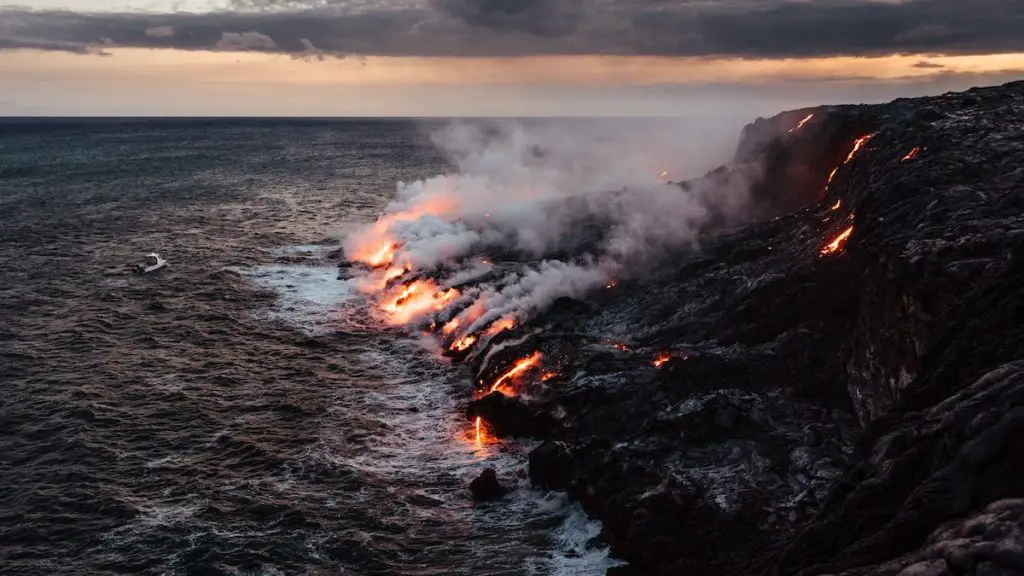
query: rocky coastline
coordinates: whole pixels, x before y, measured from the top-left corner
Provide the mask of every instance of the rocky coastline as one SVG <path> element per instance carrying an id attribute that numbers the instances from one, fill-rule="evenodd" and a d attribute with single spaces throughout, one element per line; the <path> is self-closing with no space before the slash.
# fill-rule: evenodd
<path id="1" fill-rule="evenodd" d="M 560 299 L 548 312 L 491 340 L 489 350 L 465 361 L 475 383 L 490 382 L 519 359 L 541 350 L 547 372 L 531 378 L 514 399 L 479 389 L 466 414 L 483 420 L 495 435 L 537 438 L 541 443 L 529 456 L 529 478 L 537 488 L 565 491 L 605 526 L 601 539 L 630 564 L 615 574 L 942 575 L 1024 574 L 1024 261 L 1024 81 L 1007 85 L 877 105 L 833 106 L 787 112 L 745 128 L 733 162 L 705 177 L 725 180 L 757 164 L 753 222 L 723 222 L 690 253 L 669 255 L 642 278 L 623 281 L 585 300 Z"/>

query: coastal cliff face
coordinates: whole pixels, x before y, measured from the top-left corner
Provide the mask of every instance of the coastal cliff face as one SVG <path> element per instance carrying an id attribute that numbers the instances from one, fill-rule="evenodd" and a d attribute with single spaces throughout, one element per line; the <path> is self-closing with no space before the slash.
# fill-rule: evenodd
<path id="1" fill-rule="evenodd" d="M 733 165 L 706 176 L 719 179 L 756 162 L 761 173 L 752 193 L 758 219 L 742 228 L 705 235 L 696 252 L 668 257 L 642 279 L 623 282 L 585 301 L 561 299 L 548 313 L 492 341 L 488 360 L 469 363 L 476 382 L 487 380 L 538 349 L 558 373 L 532 383 L 522 398 L 485 397 L 469 405 L 498 435 L 535 437 L 544 441 L 530 456 L 529 476 L 537 487 L 566 491 L 604 524 L 603 540 L 631 565 L 614 571 L 644 574 L 1024 574 L 1024 385 L 1024 82 L 1004 86 L 878 105 L 821 107 L 759 120 L 745 129 Z"/>

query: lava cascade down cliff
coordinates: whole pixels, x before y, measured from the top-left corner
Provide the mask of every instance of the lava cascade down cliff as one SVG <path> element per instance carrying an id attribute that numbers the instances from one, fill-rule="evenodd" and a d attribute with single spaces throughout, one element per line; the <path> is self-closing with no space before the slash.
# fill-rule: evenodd
<path id="1" fill-rule="evenodd" d="M 451 205 L 409 205 L 350 242 L 342 274 L 379 296 L 383 316 L 407 328 L 434 333 L 452 359 L 471 371 L 473 391 L 466 424 L 499 437 L 524 436 L 543 440 L 530 456 L 529 475 L 535 487 L 566 491 L 604 524 L 603 540 L 631 565 L 616 571 L 661 574 L 1024 574 L 1024 445 L 1017 441 L 1024 425 L 1024 82 L 997 87 L 869 106 L 835 106 L 789 112 L 747 126 L 731 165 L 677 187 L 699 199 L 700 224 L 683 223 L 688 235 L 634 275 L 624 269 L 632 254 L 613 250 L 620 222 L 575 197 L 550 199 L 579 235 L 577 243 L 527 252 L 496 229 L 450 218 Z M 445 235 L 424 235 L 421 228 L 396 240 L 402 217 L 419 221 L 432 214 Z M 745 182 L 743 221 L 728 202 L 707 201 L 714 191 L 732 188 Z M 445 259 L 421 257 L 443 237 Z"/>

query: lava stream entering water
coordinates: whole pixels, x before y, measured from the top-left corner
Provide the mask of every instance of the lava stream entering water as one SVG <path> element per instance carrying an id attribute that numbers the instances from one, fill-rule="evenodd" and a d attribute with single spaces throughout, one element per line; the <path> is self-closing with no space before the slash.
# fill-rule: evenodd
<path id="1" fill-rule="evenodd" d="M 543 357 L 542 353 L 536 352 L 530 356 L 516 362 L 514 366 L 495 381 L 490 389 L 490 393 L 498 391 L 505 382 L 516 377 L 539 364 Z"/>

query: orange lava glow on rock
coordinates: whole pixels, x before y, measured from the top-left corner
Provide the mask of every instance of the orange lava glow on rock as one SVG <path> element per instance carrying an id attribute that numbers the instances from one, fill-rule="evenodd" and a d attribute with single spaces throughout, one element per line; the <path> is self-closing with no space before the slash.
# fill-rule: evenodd
<path id="1" fill-rule="evenodd" d="M 616 342 L 612 344 L 613 347 L 621 351 L 626 351 L 626 352 L 630 351 L 630 348 L 624 344 Z"/>
<path id="2" fill-rule="evenodd" d="M 918 156 L 923 149 L 919 146 L 915 147 L 907 154 L 901 159 L 901 162 L 906 162 L 912 160 Z"/>
<path id="3" fill-rule="evenodd" d="M 659 368 L 669 361 L 671 359 L 671 355 L 667 353 L 661 353 L 656 357 L 652 363 L 653 367 Z"/>
<path id="4" fill-rule="evenodd" d="M 445 324 L 442 328 L 442 334 L 449 335 L 453 333 L 460 325 L 460 318 L 455 318 Z"/>
<path id="5" fill-rule="evenodd" d="M 870 140 L 875 134 L 868 134 L 857 139 L 854 144 L 853 149 L 851 150 L 844 163 L 845 164 L 849 163 L 868 140 Z"/>
<path id="6" fill-rule="evenodd" d="M 476 336 L 470 335 L 457 340 L 452 346 L 450 350 L 460 352 L 465 351 L 475 344 L 477 340 Z"/>
<path id="7" fill-rule="evenodd" d="M 539 352 L 535 352 L 530 356 L 516 362 L 512 368 L 507 371 L 500 377 L 496 380 L 490 389 L 491 393 L 499 390 L 505 382 L 515 378 L 532 368 L 538 365 L 544 356 Z"/>
<path id="8" fill-rule="evenodd" d="M 485 332 L 485 336 L 492 337 L 504 331 L 513 329 L 516 325 L 515 321 L 511 318 L 502 318 L 492 324 Z"/>
<path id="9" fill-rule="evenodd" d="M 838 210 L 841 206 L 842 201 L 841 200 L 837 200 L 836 202 L 831 208 L 832 211 Z"/>
<path id="10" fill-rule="evenodd" d="M 795 127 L 791 128 L 788 132 L 793 133 L 801 129 L 807 123 L 814 118 L 815 114 L 812 113 L 802 119 Z"/>
<path id="11" fill-rule="evenodd" d="M 824 247 L 821 251 L 821 255 L 823 256 L 835 253 L 841 250 L 852 233 L 854 228 L 851 226 L 842 232 L 831 242 Z"/>
<path id="12" fill-rule="evenodd" d="M 558 374 L 554 372 L 546 371 L 542 374 L 542 375 L 540 379 L 543 383 L 554 378 L 558 376 Z"/>
<path id="13" fill-rule="evenodd" d="M 431 196 L 406 207 L 401 211 L 385 215 L 378 219 L 376 223 L 359 234 L 355 240 L 355 245 L 350 247 L 351 251 L 348 255 L 351 261 L 363 263 L 375 268 L 386 266 L 393 261 L 400 246 L 393 233 L 395 225 L 401 222 L 414 221 L 428 215 L 443 216 L 457 213 L 458 201 L 454 195 L 440 194 Z"/>
<path id="14" fill-rule="evenodd" d="M 427 313 L 441 310 L 460 295 L 459 291 L 454 289 L 440 291 L 433 282 L 420 280 L 403 287 L 398 293 L 385 300 L 382 308 L 390 315 L 389 322 L 394 325 L 407 324 L 414 319 Z"/>

